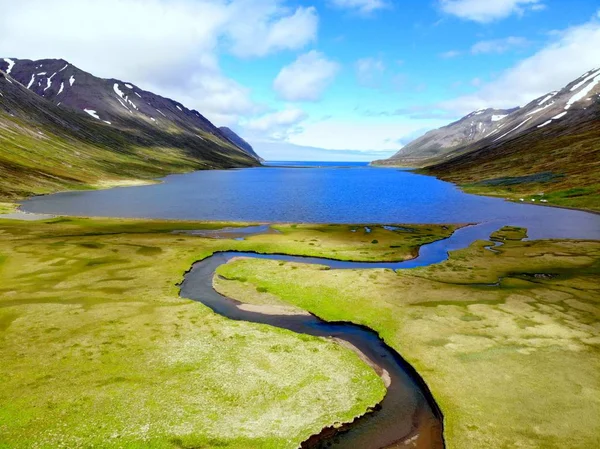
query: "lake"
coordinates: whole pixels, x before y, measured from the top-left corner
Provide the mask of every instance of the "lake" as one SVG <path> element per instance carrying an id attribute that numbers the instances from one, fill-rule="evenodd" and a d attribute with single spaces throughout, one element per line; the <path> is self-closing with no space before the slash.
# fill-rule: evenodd
<path id="1" fill-rule="evenodd" d="M 75 191 L 31 198 L 22 203 L 22 209 L 29 212 L 65 215 L 258 222 L 366 223 L 375 224 L 414 223 L 487 223 L 493 228 L 508 224 L 528 227 L 530 238 L 583 238 L 600 239 L 600 215 L 578 211 L 509 202 L 502 199 L 465 194 L 452 184 L 434 178 L 399 169 L 370 167 L 365 163 L 301 162 L 274 162 L 264 167 L 243 169 L 203 171 L 167 176 L 161 184 L 90 191 Z"/>

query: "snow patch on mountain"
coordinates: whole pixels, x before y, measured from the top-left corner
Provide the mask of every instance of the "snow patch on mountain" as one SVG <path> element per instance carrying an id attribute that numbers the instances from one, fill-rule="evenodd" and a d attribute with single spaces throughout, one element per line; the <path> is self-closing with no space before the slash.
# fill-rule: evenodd
<path id="1" fill-rule="evenodd" d="M 117 99 L 122 106 L 129 112 L 132 113 L 132 112 L 127 106 L 121 99 L 117 97 Z"/>
<path id="2" fill-rule="evenodd" d="M 8 58 L 4 58 L 4 60 L 8 65 L 8 67 L 6 71 L 6 74 L 10 74 L 13 67 L 14 67 L 15 63 L 14 61 Z"/>
<path id="3" fill-rule="evenodd" d="M 95 110 L 89 109 L 84 109 L 84 112 L 88 113 L 91 116 L 99 120 L 100 120 L 100 118 L 97 114 Z"/>
<path id="4" fill-rule="evenodd" d="M 557 115 L 553 117 L 552 116 L 552 120 L 556 120 L 561 118 L 565 116 L 567 113 L 567 111 L 560 113 Z"/>
<path id="5" fill-rule="evenodd" d="M 35 74 L 33 74 L 29 83 L 27 86 L 27 89 L 31 89 L 29 88 L 33 85 L 35 78 Z"/>
<path id="6" fill-rule="evenodd" d="M 72 87 L 75 81 L 75 77 L 72 75 L 69 80 L 70 86 Z"/>
<path id="7" fill-rule="evenodd" d="M 126 83 L 124 84 L 127 88 L 132 89 L 133 89 L 133 86 L 130 84 Z"/>
<path id="8" fill-rule="evenodd" d="M 578 89 L 586 83 L 598 75 L 600 75 L 600 69 L 596 71 L 594 70 L 593 69 L 591 72 L 587 72 L 592 74 L 588 76 L 585 76 L 588 74 L 586 74 L 582 76 L 583 80 L 573 86 L 570 90 L 570 91 L 574 91 Z"/>
<path id="9" fill-rule="evenodd" d="M 493 123 L 494 122 L 499 121 L 503 119 L 509 115 L 506 114 L 504 115 L 492 115 L 491 119 Z"/>
<path id="10" fill-rule="evenodd" d="M 125 97 L 124 93 L 120 90 L 119 85 L 118 83 L 114 83 L 113 88 L 113 89 L 117 95 L 123 99 L 125 99 Z"/>
<path id="11" fill-rule="evenodd" d="M 541 106 L 546 102 L 555 96 L 558 92 L 556 90 L 548 95 L 542 100 L 538 103 L 538 106 Z"/>
<path id="12" fill-rule="evenodd" d="M 527 116 L 535 114 L 540 112 L 544 110 L 549 107 L 551 107 L 554 103 L 555 102 L 551 102 L 540 108 L 534 110 L 528 113 L 527 112 Z"/>
<path id="13" fill-rule="evenodd" d="M 541 128 L 546 126 L 552 122 L 552 119 L 551 119 L 547 121 L 542 124 L 538 125 L 537 128 Z"/>
<path id="14" fill-rule="evenodd" d="M 575 103 L 587 97 L 587 96 L 594 88 L 600 81 L 600 70 L 595 73 L 596 76 L 592 78 L 587 76 L 586 80 L 591 80 L 591 82 L 577 93 L 570 98 L 565 107 L 566 111 Z"/>
<path id="15" fill-rule="evenodd" d="M 48 90 L 51 87 L 52 83 L 52 79 L 56 74 L 56 72 L 47 79 L 47 85 L 45 89 L 44 88 L 44 92 Z"/>
<path id="16" fill-rule="evenodd" d="M 61 83 L 58 94 L 56 95 L 58 95 L 63 92 L 64 88 L 64 82 L 61 82 Z"/>
<path id="17" fill-rule="evenodd" d="M 531 120 L 532 117 L 530 117 L 524 121 L 516 127 L 512 129 L 506 133 L 495 139 L 494 142 L 501 139 L 511 133 L 515 131 L 521 127 L 530 120 Z"/>

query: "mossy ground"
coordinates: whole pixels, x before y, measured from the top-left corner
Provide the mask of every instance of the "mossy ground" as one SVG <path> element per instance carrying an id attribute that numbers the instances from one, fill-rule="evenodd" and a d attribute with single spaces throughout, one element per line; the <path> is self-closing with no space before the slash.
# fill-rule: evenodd
<path id="1" fill-rule="evenodd" d="M 348 227 L 311 226 L 279 226 L 282 234 L 258 236 L 242 241 L 209 239 L 170 233 L 174 230 L 221 228 L 229 224 L 208 223 L 58 218 L 40 222 L 0 221 L 0 447 L 91 447 L 162 448 L 181 447 L 292 448 L 325 426 L 353 419 L 381 400 L 385 391 L 382 381 L 354 353 L 332 342 L 264 326 L 224 319 L 198 303 L 179 298 L 176 284 L 193 262 L 220 250 L 235 249 L 316 255 L 326 251 L 358 259 L 372 256 L 365 250 L 377 251 L 371 235 L 357 235 Z M 372 228 L 382 246 L 374 257 L 386 255 L 393 245 L 395 257 L 406 258 L 415 252 L 417 241 L 440 238 L 451 232 L 439 226 L 421 226 L 415 235 Z"/>
<path id="2" fill-rule="evenodd" d="M 0 215 L 15 212 L 17 209 L 17 204 L 14 203 L 0 202 Z"/>
<path id="3" fill-rule="evenodd" d="M 382 381 L 354 353 L 334 343 L 265 326 L 226 320 L 199 304 L 180 298 L 176 285 L 193 262 L 220 250 L 258 251 L 330 256 L 351 259 L 410 258 L 421 243 L 449 236 L 454 226 L 417 226 L 410 232 L 371 227 L 371 234 L 362 227 L 316 225 L 310 226 L 279 225 L 280 234 L 256 236 L 244 241 L 209 239 L 171 233 L 175 230 L 224 228 L 231 224 L 132 220 L 59 218 L 36 222 L 0 220 L 0 435 L 0 447 L 174 447 L 291 448 L 329 424 L 351 420 L 381 400 L 385 391 Z M 381 243 L 373 245 L 373 235 Z"/>
<path id="4" fill-rule="evenodd" d="M 600 241 L 519 241 L 525 234 L 524 230 L 511 228 L 494 233 L 493 239 L 505 242 L 495 253 L 486 249 L 490 242 L 476 242 L 467 249 L 453 252 L 448 262 L 422 268 L 393 272 L 389 270 L 325 270 L 321 267 L 260 260 L 237 260 L 219 268 L 219 274 L 235 281 L 220 279 L 216 286 L 241 300 L 259 302 L 268 294 L 268 301 L 277 301 L 307 310 L 329 320 L 352 321 L 375 329 L 413 365 L 429 385 L 445 415 L 446 439 L 449 448 L 587 448 L 600 447 L 600 334 Z"/>

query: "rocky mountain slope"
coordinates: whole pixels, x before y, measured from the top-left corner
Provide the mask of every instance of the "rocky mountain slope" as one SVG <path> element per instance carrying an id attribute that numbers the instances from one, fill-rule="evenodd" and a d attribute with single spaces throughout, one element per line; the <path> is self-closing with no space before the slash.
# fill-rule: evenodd
<path id="1" fill-rule="evenodd" d="M 237 146 L 256 158 L 258 160 L 262 162 L 263 160 L 254 150 L 252 146 L 245 140 L 228 127 L 220 127 L 219 129 L 224 136 Z"/>
<path id="2" fill-rule="evenodd" d="M 523 107 L 510 110 L 501 110 L 489 109 L 476 111 L 456 122 L 428 133 L 407 145 L 389 159 L 374 162 L 379 165 L 392 165 L 412 167 L 422 167 L 435 164 L 480 147 L 508 142 L 520 135 L 549 125 L 556 122 L 577 123 L 585 114 L 585 110 L 596 102 L 600 89 L 600 70 L 596 69 L 588 72 L 558 91 L 551 92 L 536 99 Z"/>
<path id="3" fill-rule="evenodd" d="M 36 62 L 12 60 L 3 60 L 0 72 L 0 199 L 14 200 L 28 195 L 46 193 L 68 188 L 87 188 L 91 186 L 158 177 L 170 173 L 197 169 L 239 167 L 260 165 L 258 160 L 235 145 L 199 113 L 185 109 L 177 103 L 133 87 L 122 98 L 116 91 L 122 83 L 116 80 L 100 80 L 62 61 Z M 157 118 L 151 115 L 150 110 L 153 106 Z M 112 83 L 113 95 L 107 89 Z M 36 71 L 32 76 L 26 74 L 31 70 Z M 137 104 L 129 95 L 138 98 Z M 138 99 L 146 97 L 145 102 Z"/>
<path id="4" fill-rule="evenodd" d="M 257 158 L 255 153 L 239 146 L 197 111 L 188 109 L 181 103 L 139 88 L 133 84 L 115 79 L 103 79 L 94 76 L 61 59 L 29 60 L 3 57 L 0 61 L 0 69 L 25 86 L 30 90 L 52 102 L 57 106 L 66 106 L 86 113 L 92 117 L 107 124 L 128 127 L 135 127 L 132 121 L 147 123 L 163 129 L 172 131 L 177 128 L 187 132 L 195 133 L 200 130 L 213 136 L 217 139 L 232 143 Z"/>
<path id="5" fill-rule="evenodd" d="M 382 161 L 376 161 L 378 165 L 400 165 L 408 167 L 419 167 L 425 165 L 428 161 L 445 155 L 454 150 L 479 141 L 503 125 L 502 121 L 514 110 L 488 109 L 483 109 L 474 112 L 449 125 L 429 132 L 406 145 L 390 159 Z"/>
<path id="6" fill-rule="evenodd" d="M 461 185 L 467 192 L 499 196 L 523 202 L 532 202 L 600 211 L 600 69 L 584 75 L 560 91 L 541 98 L 524 108 L 524 112 L 513 119 L 493 136 L 450 153 L 445 159 L 421 171 Z"/>

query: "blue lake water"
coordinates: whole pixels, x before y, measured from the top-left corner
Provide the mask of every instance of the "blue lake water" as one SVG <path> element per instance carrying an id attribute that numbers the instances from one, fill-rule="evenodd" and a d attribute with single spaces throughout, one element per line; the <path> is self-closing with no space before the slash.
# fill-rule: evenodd
<path id="1" fill-rule="evenodd" d="M 366 223 L 378 224 L 415 223 L 488 223 L 490 228 L 507 224 L 529 227 L 529 238 L 587 238 L 600 239 L 600 216 L 584 212 L 509 202 L 501 199 L 465 194 L 452 184 L 400 169 L 370 167 L 363 163 L 303 162 L 275 162 L 265 167 L 244 169 L 204 171 L 167 176 L 161 184 L 93 191 L 68 192 L 33 198 L 23 202 L 23 210 L 31 212 L 70 215 L 261 222 Z"/>

